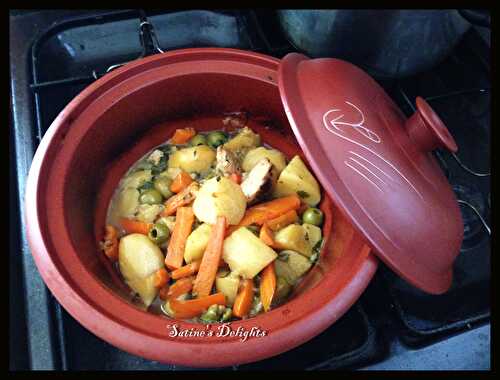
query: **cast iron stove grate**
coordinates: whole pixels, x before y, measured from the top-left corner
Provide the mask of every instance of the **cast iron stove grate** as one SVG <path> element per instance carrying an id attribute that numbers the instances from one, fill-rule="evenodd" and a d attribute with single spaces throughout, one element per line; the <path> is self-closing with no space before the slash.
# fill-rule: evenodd
<path id="1" fill-rule="evenodd" d="M 120 64 L 150 54 L 178 48 L 208 46 L 231 47 L 256 51 L 279 57 L 292 50 L 285 40 L 278 38 L 275 22 L 259 23 L 263 18 L 253 12 L 213 11 L 198 10 L 162 13 L 132 10 L 105 13 L 95 17 L 79 17 L 64 21 L 48 29 L 34 42 L 31 53 L 32 84 L 35 106 L 36 135 L 39 141 L 52 121 L 70 100 L 96 79 Z M 359 301 L 353 308 L 336 323 L 320 335 L 296 349 L 273 358 L 257 363 L 232 367 L 227 369 L 302 368 L 325 368 L 356 367 L 381 358 L 388 349 Z M 55 338 L 49 346 L 54 352 L 56 366 L 62 369 L 179 369 L 184 368 L 146 360 L 129 354 L 117 349 L 96 337 L 81 326 L 50 295 L 49 300 Z M 271 33 L 273 39 L 265 39 Z"/>

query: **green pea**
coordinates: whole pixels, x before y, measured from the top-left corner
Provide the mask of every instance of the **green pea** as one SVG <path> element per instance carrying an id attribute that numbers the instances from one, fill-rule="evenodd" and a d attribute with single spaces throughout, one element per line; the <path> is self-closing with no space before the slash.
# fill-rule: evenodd
<path id="1" fill-rule="evenodd" d="M 226 308 L 222 315 L 221 320 L 221 322 L 224 322 L 230 320 L 232 316 L 232 312 L 231 308 Z"/>
<path id="2" fill-rule="evenodd" d="M 214 304 L 210 306 L 207 311 L 212 312 L 216 314 L 218 317 L 219 311 L 219 306 L 218 304 Z"/>
<path id="3" fill-rule="evenodd" d="M 218 317 L 217 313 L 212 309 L 211 311 L 209 307 L 209 310 L 208 310 L 200 316 L 201 320 L 202 320 L 206 322 L 213 322 L 217 321 Z"/>
<path id="4" fill-rule="evenodd" d="M 314 225 L 319 226 L 323 223 L 323 215 L 322 211 L 316 208 L 309 208 L 303 213 L 302 218 L 303 222 L 306 223 Z"/>
<path id="5" fill-rule="evenodd" d="M 218 305 L 218 307 L 217 312 L 219 316 L 223 316 L 221 315 L 225 312 L 226 308 L 224 305 Z"/>
<path id="6" fill-rule="evenodd" d="M 207 145 L 207 139 L 204 135 L 198 134 L 197 133 L 189 142 L 189 144 L 192 146 Z"/>
<path id="7" fill-rule="evenodd" d="M 208 134 L 207 141 L 208 145 L 209 145 L 214 148 L 215 148 L 223 144 L 227 141 L 227 136 L 224 132 L 218 131 L 214 132 L 212 132 Z"/>
<path id="8" fill-rule="evenodd" d="M 162 202 L 162 196 L 158 190 L 153 189 L 149 189 L 149 190 L 144 191 L 140 196 L 139 200 L 141 204 L 158 204 Z"/>
<path id="9" fill-rule="evenodd" d="M 161 177 L 157 177 L 154 181 L 154 189 L 156 189 L 164 198 L 168 198 L 172 196 L 174 194 L 173 193 L 170 189 L 171 183 L 172 185 L 172 180 L 167 177 L 163 176 L 159 176 Z"/>
<path id="10" fill-rule="evenodd" d="M 155 243 L 159 245 L 163 243 L 168 239 L 170 235 L 170 231 L 166 225 L 162 223 L 156 223 L 150 230 L 148 234 L 149 239 Z"/>

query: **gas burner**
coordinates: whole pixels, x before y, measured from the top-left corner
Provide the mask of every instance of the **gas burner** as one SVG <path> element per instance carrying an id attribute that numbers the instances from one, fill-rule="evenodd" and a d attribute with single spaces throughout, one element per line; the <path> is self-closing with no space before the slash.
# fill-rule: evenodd
<path id="1" fill-rule="evenodd" d="M 461 250 L 464 251 L 472 248 L 476 246 L 487 236 L 485 228 L 483 224 L 485 223 L 482 217 L 485 213 L 487 207 L 483 195 L 476 187 L 471 184 L 454 184 L 452 187 L 456 194 L 459 202 L 464 225 L 464 236 Z"/>

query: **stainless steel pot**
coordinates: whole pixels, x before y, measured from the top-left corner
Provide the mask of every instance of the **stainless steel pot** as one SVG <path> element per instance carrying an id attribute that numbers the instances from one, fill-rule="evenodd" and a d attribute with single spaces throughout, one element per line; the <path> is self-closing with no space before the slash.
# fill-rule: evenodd
<path id="1" fill-rule="evenodd" d="M 281 25 L 287 37 L 296 48 L 313 57 L 334 57 L 344 59 L 362 67 L 376 77 L 403 77 L 425 70 L 438 63 L 446 57 L 471 25 L 458 10 L 343 10 L 279 10 L 278 15 Z"/>

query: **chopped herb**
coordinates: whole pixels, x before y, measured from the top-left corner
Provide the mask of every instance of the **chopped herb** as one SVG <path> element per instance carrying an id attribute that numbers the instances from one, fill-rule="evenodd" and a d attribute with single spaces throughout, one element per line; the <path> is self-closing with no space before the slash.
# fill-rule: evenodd
<path id="1" fill-rule="evenodd" d="M 164 171 L 167 167 L 168 160 L 168 156 L 167 155 L 163 155 L 156 166 L 155 164 L 151 169 L 151 171 L 153 175 L 157 175 Z"/>
<path id="2" fill-rule="evenodd" d="M 152 168 L 153 166 L 152 162 L 144 161 L 140 163 L 135 167 L 134 173 L 140 171 L 144 170 L 148 170 Z"/>
<path id="3" fill-rule="evenodd" d="M 313 248 L 314 253 L 315 252 L 319 252 L 318 253 L 320 252 L 322 247 L 323 239 L 320 239 L 315 245 Z"/>
<path id="4" fill-rule="evenodd" d="M 320 239 L 315 245 L 312 250 L 313 250 L 313 254 L 310 256 L 309 260 L 314 263 L 319 257 L 321 251 L 323 240 L 324 239 Z"/>
<path id="5" fill-rule="evenodd" d="M 288 261 L 289 257 L 289 253 L 285 252 L 287 251 L 283 251 L 278 253 L 278 259 L 282 261 Z"/>
<path id="6" fill-rule="evenodd" d="M 258 314 L 263 308 L 262 302 L 260 301 L 260 297 L 256 296 L 254 296 L 250 312 L 249 311 L 249 316 L 252 317 Z"/>
<path id="7" fill-rule="evenodd" d="M 227 277 L 230 273 L 230 271 L 226 270 L 223 269 L 218 272 L 217 277 L 222 278 Z"/>
<path id="8" fill-rule="evenodd" d="M 171 146 L 167 144 L 168 145 L 164 145 L 157 148 L 157 149 L 161 151 L 166 155 L 168 156 L 168 155 L 171 151 Z"/>
<path id="9" fill-rule="evenodd" d="M 252 224 L 246 227 L 248 228 L 248 229 L 257 236 L 259 236 L 260 228 L 258 225 Z"/>
<path id="10" fill-rule="evenodd" d="M 302 198 L 306 198 L 310 196 L 309 195 L 307 192 L 299 190 L 298 192 L 297 190 L 297 195 Z"/>
<path id="11" fill-rule="evenodd" d="M 196 157 L 197 156 L 197 152 L 196 148 L 193 152 L 193 156 Z"/>
<path id="12" fill-rule="evenodd" d="M 154 187 L 154 183 L 151 181 L 146 181 L 148 182 L 144 182 L 141 186 L 138 187 L 139 192 L 141 193 L 145 191 L 153 188 Z"/>
<path id="13" fill-rule="evenodd" d="M 316 262 L 319 256 L 319 254 L 320 253 L 316 252 L 314 253 L 309 257 L 309 261 L 313 263 Z"/>

